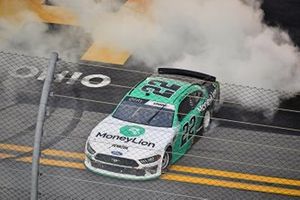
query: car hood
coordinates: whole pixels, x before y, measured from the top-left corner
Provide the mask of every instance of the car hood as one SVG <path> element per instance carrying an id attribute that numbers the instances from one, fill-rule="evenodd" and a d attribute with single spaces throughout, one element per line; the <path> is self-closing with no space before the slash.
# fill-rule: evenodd
<path id="1" fill-rule="evenodd" d="M 176 131 L 173 128 L 157 127 L 150 126 L 132 123 L 124 121 L 114 118 L 110 115 L 97 125 L 92 131 L 89 137 L 90 144 L 95 151 L 99 153 L 135 158 L 144 158 L 148 156 L 152 156 L 157 154 L 161 154 L 165 149 L 167 145 L 172 143 Z"/>

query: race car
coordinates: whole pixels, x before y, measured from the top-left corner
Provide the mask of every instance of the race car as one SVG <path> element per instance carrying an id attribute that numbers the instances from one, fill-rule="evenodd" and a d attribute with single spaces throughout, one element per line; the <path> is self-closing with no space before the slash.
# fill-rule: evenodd
<path id="1" fill-rule="evenodd" d="M 208 129 L 211 121 L 211 115 L 215 105 L 219 101 L 220 93 L 220 87 L 215 77 L 205 74 L 188 70 L 169 68 L 159 68 L 158 73 L 147 78 L 139 83 L 125 95 L 112 114 L 109 115 L 94 128 L 87 140 L 85 148 L 85 167 L 95 173 L 121 178 L 136 180 L 143 180 L 152 179 L 158 177 L 172 164 L 179 160 L 191 147 L 198 136 Z"/>

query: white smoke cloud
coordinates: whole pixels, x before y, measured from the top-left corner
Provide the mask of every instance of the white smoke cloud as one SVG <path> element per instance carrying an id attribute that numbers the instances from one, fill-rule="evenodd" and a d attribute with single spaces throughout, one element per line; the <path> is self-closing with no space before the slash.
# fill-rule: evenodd
<path id="1" fill-rule="evenodd" d="M 291 42 L 287 34 L 278 28 L 272 28 L 262 23 L 263 12 L 260 8 L 260 0 L 175 0 L 152 0 L 146 14 L 140 12 L 135 5 L 129 4 L 123 7 L 121 1 L 104 0 L 100 1 L 90 0 L 51 0 L 52 3 L 65 6 L 73 10 L 79 17 L 79 22 L 84 31 L 92 37 L 93 41 L 105 46 L 110 46 L 131 52 L 134 60 L 142 61 L 149 66 L 170 66 L 185 68 L 212 74 L 217 76 L 220 81 L 266 88 L 292 91 L 296 92 L 300 91 L 300 60 L 299 51 Z M 32 41 L 32 27 L 26 28 L 14 38 L 21 38 L 21 41 L 30 40 L 29 48 L 34 50 L 34 46 L 40 46 L 42 52 L 55 47 L 59 49 L 63 41 L 71 41 L 72 33 L 62 33 L 47 37 L 37 35 L 45 32 L 45 28 L 40 26 L 34 35 L 37 39 Z M 74 48 L 69 43 L 69 48 L 61 48 L 63 53 L 68 52 L 69 56 L 75 51 L 76 56 L 82 48 Z M 76 42 L 80 42 L 76 36 Z"/>
<path id="2" fill-rule="evenodd" d="M 175 66 L 187 66 L 195 70 L 198 70 L 214 74 L 222 81 L 267 88 L 284 90 L 284 89 L 300 91 L 299 54 L 297 50 L 290 42 L 286 34 L 278 29 L 268 27 L 261 23 L 261 10 L 254 10 L 250 7 L 244 5 L 237 1 L 231 1 L 226 1 L 226 5 L 219 6 L 219 11 L 217 8 L 216 1 L 210 1 L 205 7 L 201 13 L 197 22 L 203 29 L 198 32 L 199 36 L 201 33 L 203 40 L 197 44 L 198 48 L 189 52 L 184 52 L 185 56 L 180 60 L 174 63 Z M 214 9 L 216 14 L 212 14 Z M 202 52 L 198 52 L 202 47 Z"/>
<path id="3" fill-rule="evenodd" d="M 89 39 L 84 31 L 76 27 L 61 27 L 54 31 L 50 30 L 48 25 L 42 22 L 36 14 L 29 10 L 25 9 L 15 14 L 18 16 L 15 16 L 18 20 L 12 17 L 10 18 L 0 18 L 0 50 L 13 52 L 44 57 L 49 57 L 50 53 L 54 51 L 59 52 L 60 58 L 77 62 L 78 58 L 87 47 L 89 43 Z"/>
<path id="4" fill-rule="evenodd" d="M 283 90 L 300 91 L 300 58 L 298 49 L 292 44 L 287 34 L 279 29 L 269 27 L 262 23 L 263 12 L 260 8 L 260 1 L 254 0 L 176 0 L 153 0 L 148 13 L 144 14 L 137 11 L 134 6 L 128 5 L 115 12 L 115 5 L 109 0 L 98 2 L 91 0 L 82 1 L 78 0 L 55 0 L 58 4 L 63 2 L 65 6 L 75 9 L 80 17 L 80 23 L 83 28 L 92 35 L 93 39 L 99 44 L 112 46 L 132 52 L 134 58 L 143 62 L 150 66 L 169 65 L 200 71 L 216 75 L 220 81 L 266 88 Z"/>

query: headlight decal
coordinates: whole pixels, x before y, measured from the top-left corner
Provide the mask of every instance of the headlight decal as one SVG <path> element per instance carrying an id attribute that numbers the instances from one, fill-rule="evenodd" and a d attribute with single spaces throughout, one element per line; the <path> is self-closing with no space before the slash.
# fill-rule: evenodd
<path id="1" fill-rule="evenodd" d="M 96 152 L 91 146 L 89 142 L 87 142 L 87 151 L 91 154 L 97 153 Z"/>
<path id="2" fill-rule="evenodd" d="M 155 162 L 161 158 L 161 155 L 156 155 L 146 158 L 138 160 L 143 164 L 147 164 Z"/>

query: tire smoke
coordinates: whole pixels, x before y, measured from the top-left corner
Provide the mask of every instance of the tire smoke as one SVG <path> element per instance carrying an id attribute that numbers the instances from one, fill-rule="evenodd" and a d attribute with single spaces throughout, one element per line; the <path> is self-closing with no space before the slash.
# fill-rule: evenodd
<path id="1" fill-rule="evenodd" d="M 132 60 L 138 63 L 144 63 L 154 69 L 161 66 L 171 66 L 194 70 L 215 75 L 222 82 L 226 82 L 276 90 L 283 90 L 295 93 L 300 92 L 300 55 L 299 50 L 291 41 L 287 33 L 275 27 L 270 27 L 263 23 L 263 12 L 260 8 L 260 0 L 176 0 L 149 0 L 146 8 L 140 10 L 138 3 L 143 0 L 129 1 L 125 4 L 121 1 L 104 0 L 100 1 L 90 0 L 54 0 L 50 2 L 59 5 L 66 6 L 74 11 L 79 17 L 79 23 L 83 30 L 80 34 L 76 34 L 68 29 L 63 29 L 57 34 L 48 34 L 45 26 L 41 23 L 33 25 L 22 25 L 22 28 L 13 26 L 2 21 L 0 23 L 0 37 L 8 38 L 9 42 L 1 45 L 2 49 L 16 47 L 39 54 L 58 49 L 67 57 L 74 59 L 80 54 L 88 42 L 77 39 L 82 38 L 91 37 L 93 42 L 103 45 L 127 51 L 132 54 Z"/>

